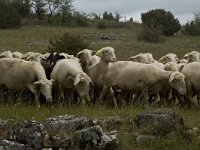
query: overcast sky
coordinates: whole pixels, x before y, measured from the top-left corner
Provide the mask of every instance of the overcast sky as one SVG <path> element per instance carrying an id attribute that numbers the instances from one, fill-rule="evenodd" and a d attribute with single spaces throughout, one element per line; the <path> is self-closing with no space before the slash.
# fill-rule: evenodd
<path id="1" fill-rule="evenodd" d="M 142 21 L 140 20 L 141 16 L 141 13 L 152 9 L 161 8 L 170 11 L 174 14 L 175 18 L 178 18 L 181 23 L 182 24 L 187 23 L 186 22 L 191 20 L 194 16 L 193 13 L 198 12 L 200 12 L 200 0 L 74 0 L 73 5 L 76 10 L 81 11 L 88 13 L 94 12 L 98 14 L 103 14 L 104 11 L 113 12 L 119 12 L 121 16 L 127 16 L 127 18 L 134 17 L 132 18 L 136 21 Z"/>

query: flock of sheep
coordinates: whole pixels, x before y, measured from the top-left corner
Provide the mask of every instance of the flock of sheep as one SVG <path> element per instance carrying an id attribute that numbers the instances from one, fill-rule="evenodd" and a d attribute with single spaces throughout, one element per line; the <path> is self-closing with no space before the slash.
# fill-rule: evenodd
<path id="1" fill-rule="evenodd" d="M 20 91 L 26 88 L 34 94 L 35 98 L 36 107 L 40 108 L 40 93 L 46 98 L 46 102 L 51 104 L 54 98 L 63 101 L 75 101 L 82 104 L 89 103 L 105 103 L 105 100 L 110 101 L 117 109 L 119 101 L 136 102 L 142 104 L 147 104 L 149 103 L 158 104 L 162 102 L 179 102 L 179 104 L 190 106 L 191 104 L 199 107 L 200 91 L 200 52 L 195 51 L 185 54 L 184 59 L 179 59 L 175 54 L 170 53 L 162 57 L 158 61 L 153 58 L 152 54 L 148 53 L 141 53 L 131 57 L 126 61 L 117 61 L 114 48 L 110 47 L 104 47 L 96 52 L 86 49 L 81 51 L 75 56 L 64 53 L 49 53 L 43 54 L 31 52 L 24 54 L 17 52 L 6 51 L 0 54 L 0 90 L 7 89 Z M 52 97 L 52 92 L 58 92 L 57 97 Z M 52 90 L 53 86 L 56 90 Z"/>

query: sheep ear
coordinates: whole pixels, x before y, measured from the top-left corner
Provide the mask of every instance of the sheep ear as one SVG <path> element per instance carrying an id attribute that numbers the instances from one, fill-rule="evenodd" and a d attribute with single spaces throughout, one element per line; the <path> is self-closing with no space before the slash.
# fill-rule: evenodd
<path id="1" fill-rule="evenodd" d="M 102 52 L 102 50 L 98 50 L 95 55 L 100 56 L 101 56 Z"/>
<path id="2" fill-rule="evenodd" d="M 81 58 L 79 57 L 84 53 L 80 52 L 76 55 L 77 58 Z"/>
<path id="3" fill-rule="evenodd" d="M 177 75 L 172 73 L 169 78 L 169 82 L 171 82 L 178 77 L 175 76 Z"/>
<path id="4" fill-rule="evenodd" d="M 80 74 L 78 74 L 75 79 L 74 81 L 74 85 L 76 85 L 81 81 L 81 77 Z"/>
<path id="5" fill-rule="evenodd" d="M 42 82 L 43 81 L 37 81 L 33 83 L 33 87 L 36 88 L 40 86 Z"/>

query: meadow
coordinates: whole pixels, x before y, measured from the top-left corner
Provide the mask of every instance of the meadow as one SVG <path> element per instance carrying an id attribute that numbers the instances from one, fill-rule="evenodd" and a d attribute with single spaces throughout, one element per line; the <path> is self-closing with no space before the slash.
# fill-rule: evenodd
<path id="1" fill-rule="evenodd" d="M 136 26 L 130 29 L 104 29 L 106 30 L 91 28 L 76 28 L 54 27 L 47 27 L 38 26 L 34 27 L 23 27 L 19 29 L 0 30 L 0 52 L 7 51 L 5 50 L 18 51 L 25 53 L 30 51 L 37 52 L 46 52 L 48 47 L 49 39 L 61 36 L 65 32 L 82 35 L 87 40 L 91 43 L 89 47 L 93 50 L 97 50 L 105 46 L 111 46 L 115 48 L 118 60 L 127 60 L 127 58 L 138 53 L 145 52 L 150 52 L 157 59 L 168 53 L 176 53 L 180 59 L 185 53 L 193 50 L 200 51 L 200 37 L 195 37 L 185 36 L 180 33 L 178 33 L 171 37 L 167 37 L 166 42 L 158 44 L 141 42 L 137 40 L 137 33 L 141 30 L 140 26 Z M 53 108 L 48 108 L 43 105 L 37 113 L 34 105 L 22 104 L 19 99 L 16 103 L 9 103 L 6 105 L 0 104 L 0 118 L 5 120 L 9 119 L 13 119 L 17 121 L 36 119 L 34 120 L 41 121 L 48 117 L 53 116 L 67 114 L 71 114 L 85 116 L 92 119 L 108 116 L 120 116 L 124 121 L 124 123 L 119 130 L 119 134 L 120 144 L 119 149 L 124 150 L 133 150 L 131 149 L 145 150 L 150 149 L 155 150 L 157 149 L 162 150 L 175 149 L 177 150 L 200 149 L 200 137 L 189 140 L 183 133 L 171 134 L 166 137 L 161 137 L 148 143 L 137 145 L 133 143 L 133 134 L 137 129 L 127 126 L 126 125 L 127 120 L 133 120 L 137 113 L 145 111 L 150 111 L 156 109 L 153 107 L 147 107 L 125 106 L 119 109 L 110 108 L 103 106 L 78 106 L 64 107 L 61 105 L 56 106 Z M 196 127 L 200 128 L 200 112 L 192 108 L 183 108 L 176 106 L 170 108 L 176 113 L 183 117 L 185 123 L 188 128 L 192 127 Z M 108 36 L 113 38 L 110 40 L 102 40 L 100 36 Z M 0 133 L 1 139 L 4 136 Z"/>

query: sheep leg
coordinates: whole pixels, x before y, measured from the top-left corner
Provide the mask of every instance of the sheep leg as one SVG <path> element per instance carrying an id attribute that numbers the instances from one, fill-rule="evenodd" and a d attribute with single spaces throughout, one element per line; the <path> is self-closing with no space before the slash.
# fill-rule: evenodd
<path id="1" fill-rule="evenodd" d="M 36 106 L 36 110 L 40 108 L 39 95 L 38 90 L 37 92 L 37 88 L 36 90 L 32 85 L 29 85 L 27 88 L 34 94 Z"/>
<path id="2" fill-rule="evenodd" d="M 61 102 L 62 104 L 64 101 L 64 92 L 62 87 L 59 83 L 59 91 L 60 95 L 59 93 L 59 99 Z"/>
<path id="3" fill-rule="evenodd" d="M 104 86 L 102 90 L 102 93 L 101 93 L 98 101 L 103 101 L 104 98 L 107 93 L 108 93 L 109 88 L 110 87 Z M 98 103 L 98 102 L 97 101 L 97 103 Z"/>
<path id="4" fill-rule="evenodd" d="M 143 106 L 147 101 L 148 103 L 149 98 L 148 93 L 148 88 L 144 88 L 142 91 L 142 96 L 143 94 L 144 99 L 142 103 Z"/>
<path id="5" fill-rule="evenodd" d="M 110 88 L 110 92 L 113 103 L 115 108 L 119 108 L 118 107 L 115 96 L 114 92 L 111 86 Z"/>

